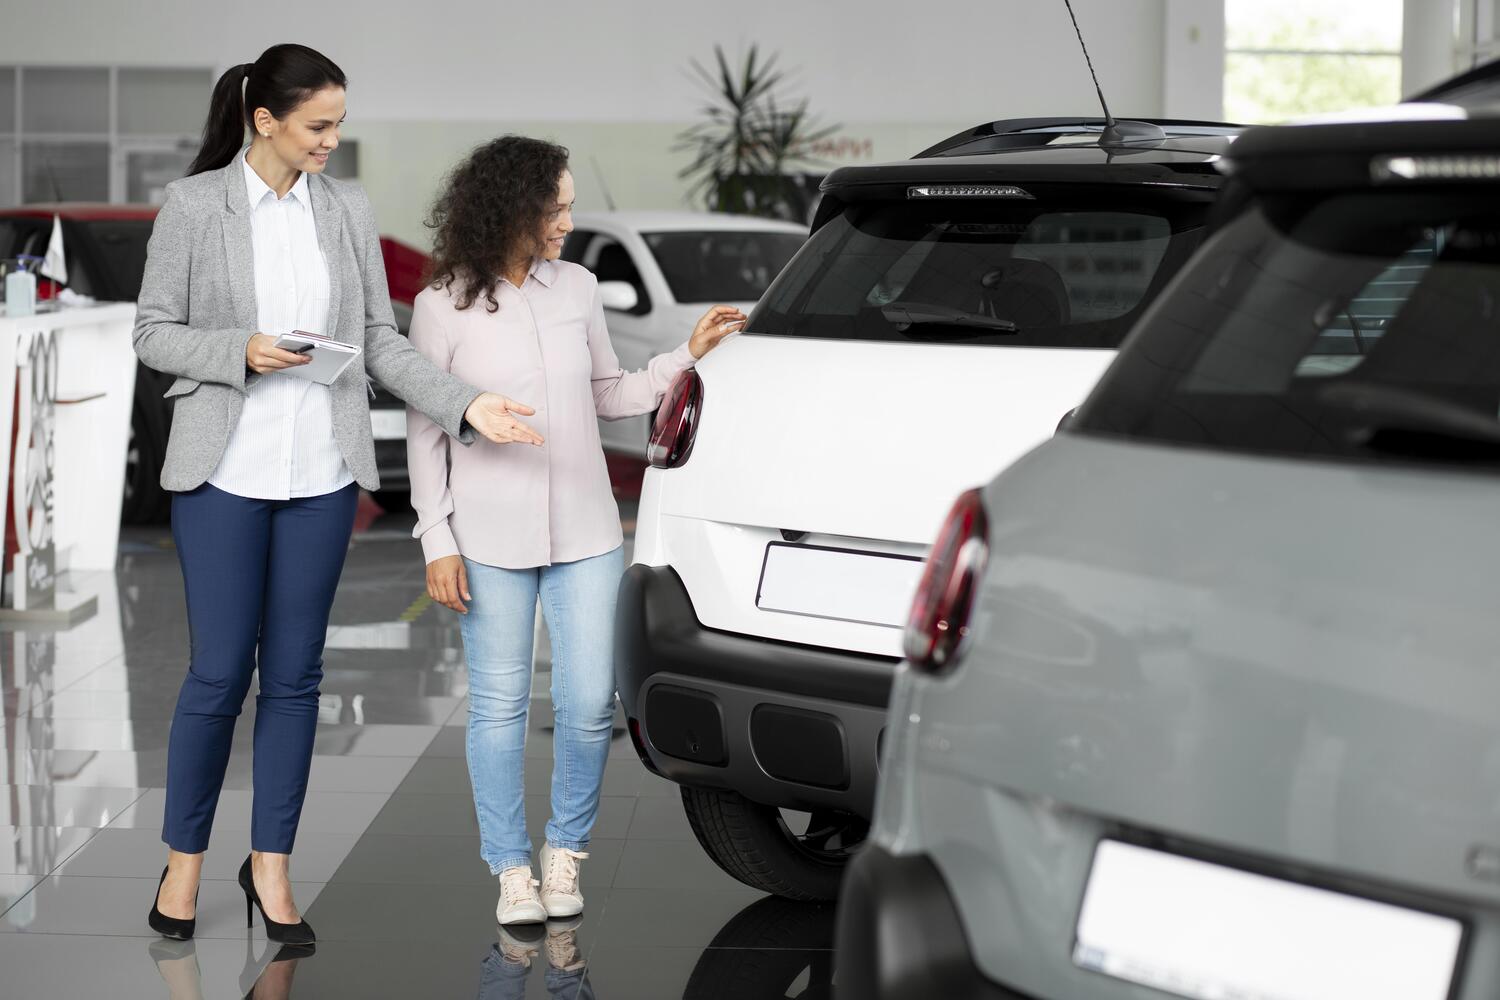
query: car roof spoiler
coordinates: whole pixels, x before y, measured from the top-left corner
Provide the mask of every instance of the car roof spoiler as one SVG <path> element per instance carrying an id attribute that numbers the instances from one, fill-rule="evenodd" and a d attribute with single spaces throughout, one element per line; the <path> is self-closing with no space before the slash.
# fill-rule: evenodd
<path id="1" fill-rule="evenodd" d="M 1103 134 L 1112 123 L 1121 142 L 1141 142 L 1202 133 L 1204 129 L 1213 130 L 1215 134 L 1235 135 L 1243 126 L 1217 121 L 1174 119 L 1119 119 L 1112 122 L 1102 117 L 1036 117 L 999 120 L 980 124 L 951 136 L 916 154 L 915 159 L 947 155 L 963 147 L 988 139 L 998 140 L 991 146 L 971 152 L 993 152 L 1002 149 L 1046 147 L 1058 134 L 1101 134 L 1101 145 L 1107 144 Z"/>
<path id="2" fill-rule="evenodd" d="M 1225 174 L 1257 191 L 1307 192 L 1440 183 L 1475 182 L 1500 183 L 1500 135 L 1495 118 L 1400 121 L 1271 126 L 1250 129 L 1234 142 L 1218 165 Z"/>

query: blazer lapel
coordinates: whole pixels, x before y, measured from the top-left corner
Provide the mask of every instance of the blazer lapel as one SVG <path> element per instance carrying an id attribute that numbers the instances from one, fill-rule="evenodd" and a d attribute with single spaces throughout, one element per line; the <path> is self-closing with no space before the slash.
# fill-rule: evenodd
<path id="1" fill-rule="evenodd" d="M 258 323 L 258 311 L 255 294 L 255 277 L 252 233 L 249 215 L 248 196 L 241 158 L 237 157 L 228 167 L 224 168 L 226 187 L 226 210 L 222 218 L 228 280 L 236 320 L 242 328 L 255 330 Z"/>
<path id="2" fill-rule="evenodd" d="M 340 263 L 343 258 L 339 251 L 342 244 L 342 213 L 330 194 L 321 175 L 308 175 L 308 185 L 318 239 L 327 267 L 329 282 L 329 328 L 326 335 L 352 344 L 352 339 L 340 335 L 343 331 L 339 323 L 342 278 Z M 360 330 L 364 327 L 360 316 Z"/>

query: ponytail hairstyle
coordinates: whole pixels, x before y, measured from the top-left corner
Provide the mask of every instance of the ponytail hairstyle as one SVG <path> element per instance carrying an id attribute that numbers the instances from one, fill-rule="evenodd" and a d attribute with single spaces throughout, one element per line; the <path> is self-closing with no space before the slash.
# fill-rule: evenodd
<path id="1" fill-rule="evenodd" d="M 231 67 L 219 80 L 213 91 L 199 151 L 188 171 L 189 176 L 224 167 L 231 163 L 244 144 L 245 129 L 254 129 L 253 115 L 256 109 L 264 107 L 277 119 L 281 119 L 319 90 L 331 86 L 343 88 L 348 85 L 343 71 L 324 55 L 306 46 L 288 43 L 270 47 L 254 62 Z"/>

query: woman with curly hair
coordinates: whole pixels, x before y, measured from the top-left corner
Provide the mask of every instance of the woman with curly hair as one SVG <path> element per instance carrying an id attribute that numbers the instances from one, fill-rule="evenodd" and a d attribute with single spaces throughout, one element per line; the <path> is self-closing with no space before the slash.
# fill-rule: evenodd
<path id="1" fill-rule="evenodd" d="M 622 534 L 596 421 L 650 413 L 674 378 L 744 323 L 743 312 L 715 305 L 704 314 L 685 343 L 635 373 L 622 370 L 608 335 L 597 279 L 585 268 L 559 259 L 571 222 L 574 188 L 565 148 L 535 139 L 508 135 L 479 147 L 451 174 L 428 222 L 436 231 L 431 284 L 416 298 L 409 339 L 422 354 L 457 377 L 500 388 L 535 411 L 529 422 L 543 442 L 534 448 L 478 444 L 453 450 L 439 427 L 419 411 L 408 410 L 408 451 L 412 490 L 430 597 L 459 613 L 470 681 L 466 750 L 481 838 L 481 855 L 501 884 L 497 918 L 504 925 L 580 914 L 579 872 L 598 807 L 614 712 L 613 625 L 617 587 L 623 571 Z M 536 606 L 539 600 L 551 637 L 555 748 L 550 817 L 540 858 L 542 881 L 534 880 L 524 816 L 523 769 Z"/>

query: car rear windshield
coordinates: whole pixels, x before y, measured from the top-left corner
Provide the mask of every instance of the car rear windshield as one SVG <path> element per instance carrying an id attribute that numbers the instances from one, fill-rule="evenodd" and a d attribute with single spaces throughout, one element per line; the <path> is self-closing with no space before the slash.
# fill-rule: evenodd
<path id="1" fill-rule="evenodd" d="M 1495 464 L 1500 458 L 1500 196 L 1493 186 L 1449 190 L 1352 192 L 1324 198 L 1267 198 L 1238 218 L 1210 242 L 1151 313 L 1074 423 L 1077 430 L 1243 451 L 1392 462 L 1426 461 Z"/>
<path id="2" fill-rule="evenodd" d="M 1057 199 L 922 199 L 852 203 L 820 228 L 769 290 L 747 325 L 752 333 L 846 340 L 942 342 L 1064 348 L 1116 348 L 1141 308 L 1201 240 L 1202 205 L 1119 195 L 1108 197 Z"/>
<path id="3" fill-rule="evenodd" d="M 700 303 L 759 300 L 775 277 L 792 258 L 807 237 L 799 233 L 740 231 L 644 232 L 643 237 L 661 269 L 675 300 L 679 303 Z"/>

